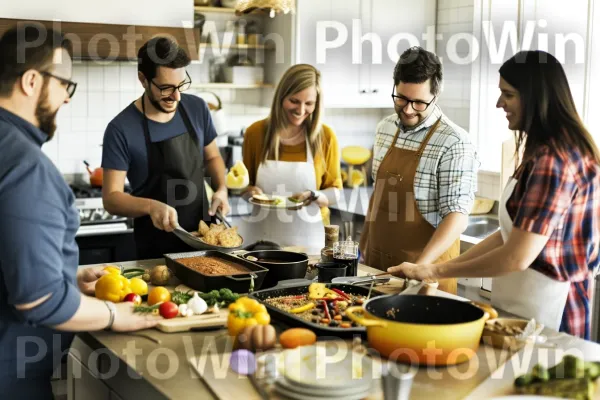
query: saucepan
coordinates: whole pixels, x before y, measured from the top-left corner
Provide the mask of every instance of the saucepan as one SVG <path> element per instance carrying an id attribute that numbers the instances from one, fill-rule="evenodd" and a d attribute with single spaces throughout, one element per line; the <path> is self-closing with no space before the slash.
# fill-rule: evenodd
<path id="1" fill-rule="evenodd" d="M 388 359 L 405 363 L 429 365 L 450 365 L 462 363 L 471 359 L 478 349 L 485 322 L 490 314 L 474 304 L 444 297 L 406 294 L 408 295 L 386 295 L 370 299 L 361 306 L 350 307 L 346 311 L 346 315 L 355 322 L 366 327 L 369 346 Z"/>

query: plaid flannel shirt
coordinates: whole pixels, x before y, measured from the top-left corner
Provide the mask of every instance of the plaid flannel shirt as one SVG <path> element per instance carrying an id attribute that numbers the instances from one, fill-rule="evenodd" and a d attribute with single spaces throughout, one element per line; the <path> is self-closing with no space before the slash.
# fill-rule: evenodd
<path id="1" fill-rule="evenodd" d="M 571 285 L 562 319 L 560 330 L 586 339 L 590 339 L 591 327 L 590 305 L 592 273 L 599 263 L 600 229 L 600 168 L 591 158 L 583 158 L 577 150 L 573 150 L 568 153 L 555 154 L 546 147 L 539 151 L 535 158 L 521 167 L 515 175 L 517 183 L 513 193 L 507 202 L 507 210 L 513 222 L 513 226 L 525 231 L 550 236 L 547 244 L 530 267 L 558 281 L 570 281 Z"/>
<path id="2" fill-rule="evenodd" d="M 441 117 L 440 125 L 433 134 L 425 148 L 417 169 L 414 182 L 414 194 L 420 214 L 436 229 L 444 217 L 453 212 L 467 214 L 471 211 L 477 186 L 477 174 L 480 163 L 477 159 L 475 147 L 471 144 L 467 132 L 450 121 L 442 112 L 437 104 L 431 114 L 420 124 L 415 127 L 405 130 L 396 114 L 390 115 L 378 123 L 375 140 L 372 172 L 373 182 L 377 181 L 377 171 L 391 144 L 398 127 L 400 131 L 395 147 L 416 151 L 424 140 L 431 126 Z"/>

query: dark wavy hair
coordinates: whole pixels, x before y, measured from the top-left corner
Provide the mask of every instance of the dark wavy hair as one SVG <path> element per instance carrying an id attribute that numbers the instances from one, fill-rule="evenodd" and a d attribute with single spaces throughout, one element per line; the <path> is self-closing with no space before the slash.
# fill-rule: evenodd
<path id="1" fill-rule="evenodd" d="M 395 67 L 393 77 L 395 86 L 401 82 L 418 84 L 423 83 L 430 79 L 431 94 L 435 96 L 439 95 L 441 89 L 443 77 L 443 70 L 442 65 L 439 59 L 435 54 L 417 46 L 414 46 L 406 50 L 400 57 Z"/>
<path id="2" fill-rule="evenodd" d="M 157 67 L 161 66 L 174 69 L 187 67 L 192 62 L 186 51 L 173 40 L 165 37 L 155 37 L 146 42 L 138 51 L 138 71 L 143 73 L 147 80 L 152 80 L 156 75 L 157 71 Z"/>
<path id="3" fill-rule="evenodd" d="M 502 65 L 499 71 L 501 77 L 518 91 L 521 99 L 521 125 L 515 133 L 516 141 L 516 159 L 519 160 L 519 156 L 522 146 L 524 149 L 521 164 L 525 163 L 533 158 L 537 150 L 542 146 L 546 146 L 553 152 L 567 152 L 575 148 L 579 150 L 583 156 L 593 157 L 600 164 L 600 154 L 591 135 L 584 125 L 577 111 L 563 67 L 555 57 L 545 51 L 523 51 L 516 54 Z"/>

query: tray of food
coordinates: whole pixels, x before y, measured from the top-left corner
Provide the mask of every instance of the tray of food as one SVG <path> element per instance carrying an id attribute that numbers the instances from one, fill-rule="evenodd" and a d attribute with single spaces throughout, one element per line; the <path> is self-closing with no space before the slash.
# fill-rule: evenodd
<path id="1" fill-rule="evenodd" d="M 205 251 L 165 254 L 166 265 L 182 283 L 195 290 L 206 292 L 227 288 L 238 293 L 245 293 L 260 289 L 268 269 L 250 261 L 224 252 L 213 250 Z"/>
<path id="2" fill-rule="evenodd" d="M 240 249 L 243 244 L 243 238 L 237 232 L 237 227 L 227 228 L 224 224 L 218 223 L 211 223 L 210 226 L 202 220 L 199 224 L 198 231 L 188 232 L 184 228 L 179 227 L 174 230 L 174 234 L 191 247 L 198 250 L 216 250 L 224 252 L 231 252 Z"/>
<path id="3" fill-rule="evenodd" d="M 353 322 L 345 315 L 344 310 L 351 306 L 362 305 L 367 299 L 370 288 L 343 284 L 312 283 L 289 287 L 276 287 L 251 293 L 250 296 L 265 304 L 271 316 L 291 326 L 306 327 L 310 329 L 319 336 L 342 337 L 352 337 L 357 334 L 366 335 L 366 329 Z M 384 294 L 374 289 L 371 292 L 371 298 Z"/>

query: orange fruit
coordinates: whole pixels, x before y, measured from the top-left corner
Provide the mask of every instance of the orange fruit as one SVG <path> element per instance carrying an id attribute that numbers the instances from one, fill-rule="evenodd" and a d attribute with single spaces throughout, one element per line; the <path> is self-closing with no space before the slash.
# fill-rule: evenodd
<path id="1" fill-rule="evenodd" d="M 169 291 L 163 287 L 159 286 L 153 288 L 149 293 L 147 302 L 149 306 L 151 306 L 159 303 L 166 302 L 171 300 L 171 295 Z"/>

